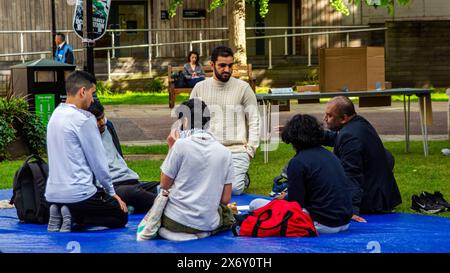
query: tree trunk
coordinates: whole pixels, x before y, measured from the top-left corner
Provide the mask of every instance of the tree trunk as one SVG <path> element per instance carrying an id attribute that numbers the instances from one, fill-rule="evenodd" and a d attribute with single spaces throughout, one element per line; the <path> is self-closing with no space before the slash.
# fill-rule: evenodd
<path id="1" fill-rule="evenodd" d="M 228 2 L 228 15 L 229 37 L 229 45 L 234 53 L 234 59 L 235 63 L 240 64 L 247 64 L 246 45 L 245 19 L 245 0 L 232 0 Z"/>

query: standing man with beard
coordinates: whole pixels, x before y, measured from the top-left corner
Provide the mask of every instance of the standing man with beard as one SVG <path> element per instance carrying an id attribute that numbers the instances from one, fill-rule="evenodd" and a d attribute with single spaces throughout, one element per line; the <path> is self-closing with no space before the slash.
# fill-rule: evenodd
<path id="1" fill-rule="evenodd" d="M 223 46 L 219 46 L 212 51 L 210 64 L 214 72 L 213 77 L 196 84 L 191 94 L 190 98 L 199 98 L 207 104 L 210 110 L 211 114 L 210 128 L 216 138 L 232 152 L 235 179 L 232 184 L 232 195 L 241 195 L 248 186 L 250 181 L 247 173 L 249 168 L 250 159 L 254 157 L 256 150 L 259 145 L 259 116 L 256 97 L 252 89 L 248 83 L 232 76 L 234 62 L 233 53 L 230 48 Z"/>
<path id="2" fill-rule="evenodd" d="M 389 213 L 398 205 L 402 202 L 400 193 L 393 173 L 394 161 L 391 153 L 384 148 L 383 144 L 374 127 L 364 118 L 356 114 L 354 106 L 352 102 L 349 98 L 342 96 L 338 96 L 329 101 L 326 106 L 324 120 L 327 126 L 330 131 L 325 131 L 323 144 L 334 147 L 334 153 L 339 158 L 347 176 L 349 184 L 349 190 L 352 197 L 353 209 L 353 215 L 352 219 L 359 222 L 366 222 L 359 214 L 368 214 Z"/>

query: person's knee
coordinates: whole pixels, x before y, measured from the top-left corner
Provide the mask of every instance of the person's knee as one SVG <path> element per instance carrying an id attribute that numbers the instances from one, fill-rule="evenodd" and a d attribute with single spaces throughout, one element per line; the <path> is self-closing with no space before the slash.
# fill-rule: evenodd
<path id="1" fill-rule="evenodd" d="M 235 183 L 233 183 L 232 188 L 232 195 L 239 195 L 243 194 L 245 188 L 245 184 L 243 180 L 241 181 L 239 181 Z"/>
<path id="2" fill-rule="evenodd" d="M 126 213 L 122 211 L 121 210 L 117 217 L 117 221 L 115 221 L 111 227 L 112 228 L 121 228 L 125 227 L 128 222 L 128 213 Z"/>

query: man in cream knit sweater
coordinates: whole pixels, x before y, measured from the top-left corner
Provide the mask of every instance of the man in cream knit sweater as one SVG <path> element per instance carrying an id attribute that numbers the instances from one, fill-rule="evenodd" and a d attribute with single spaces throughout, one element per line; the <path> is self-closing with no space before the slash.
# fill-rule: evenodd
<path id="1" fill-rule="evenodd" d="M 219 46 L 213 50 L 210 63 L 213 69 L 214 73 L 213 77 L 198 83 L 193 89 L 190 98 L 198 97 L 206 103 L 210 109 L 211 115 L 210 127 L 212 132 L 217 139 L 232 152 L 235 180 L 232 184 L 232 195 L 238 195 L 242 194 L 249 184 L 248 170 L 250 162 L 250 159 L 254 157 L 256 150 L 259 145 L 259 114 L 256 97 L 252 89 L 248 83 L 239 79 L 232 77 L 232 69 L 234 62 L 233 53 L 231 49 L 223 46 Z"/>

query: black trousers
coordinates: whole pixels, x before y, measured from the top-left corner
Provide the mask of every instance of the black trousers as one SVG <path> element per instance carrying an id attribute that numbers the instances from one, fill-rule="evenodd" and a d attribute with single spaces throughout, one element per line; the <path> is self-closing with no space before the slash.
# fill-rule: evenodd
<path id="1" fill-rule="evenodd" d="M 134 206 L 134 213 L 140 214 L 148 212 L 152 206 L 157 195 L 157 187 L 159 184 L 159 182 L 140 182 L 137 180 L 126 180 L 128 181 L 116 182 L 114 183 L 114 187 L 117 195 L 128 205 Z"/>
<path id="2" fill-rule="evenodd" d="M 72 217 L 72 221 L 77 224 L 86 225 L 102 226 L 110 228 L 122 228 L 128 223 L 128 214 L 122 211 L 117 200 L 110 196 L 102 190 L 98 190 L 97 193 L 88 199 L 81 202 L 69 204 L 63 204 L 69 207 Z M 57 205 L 63 205 L 62 203 Z"/>

